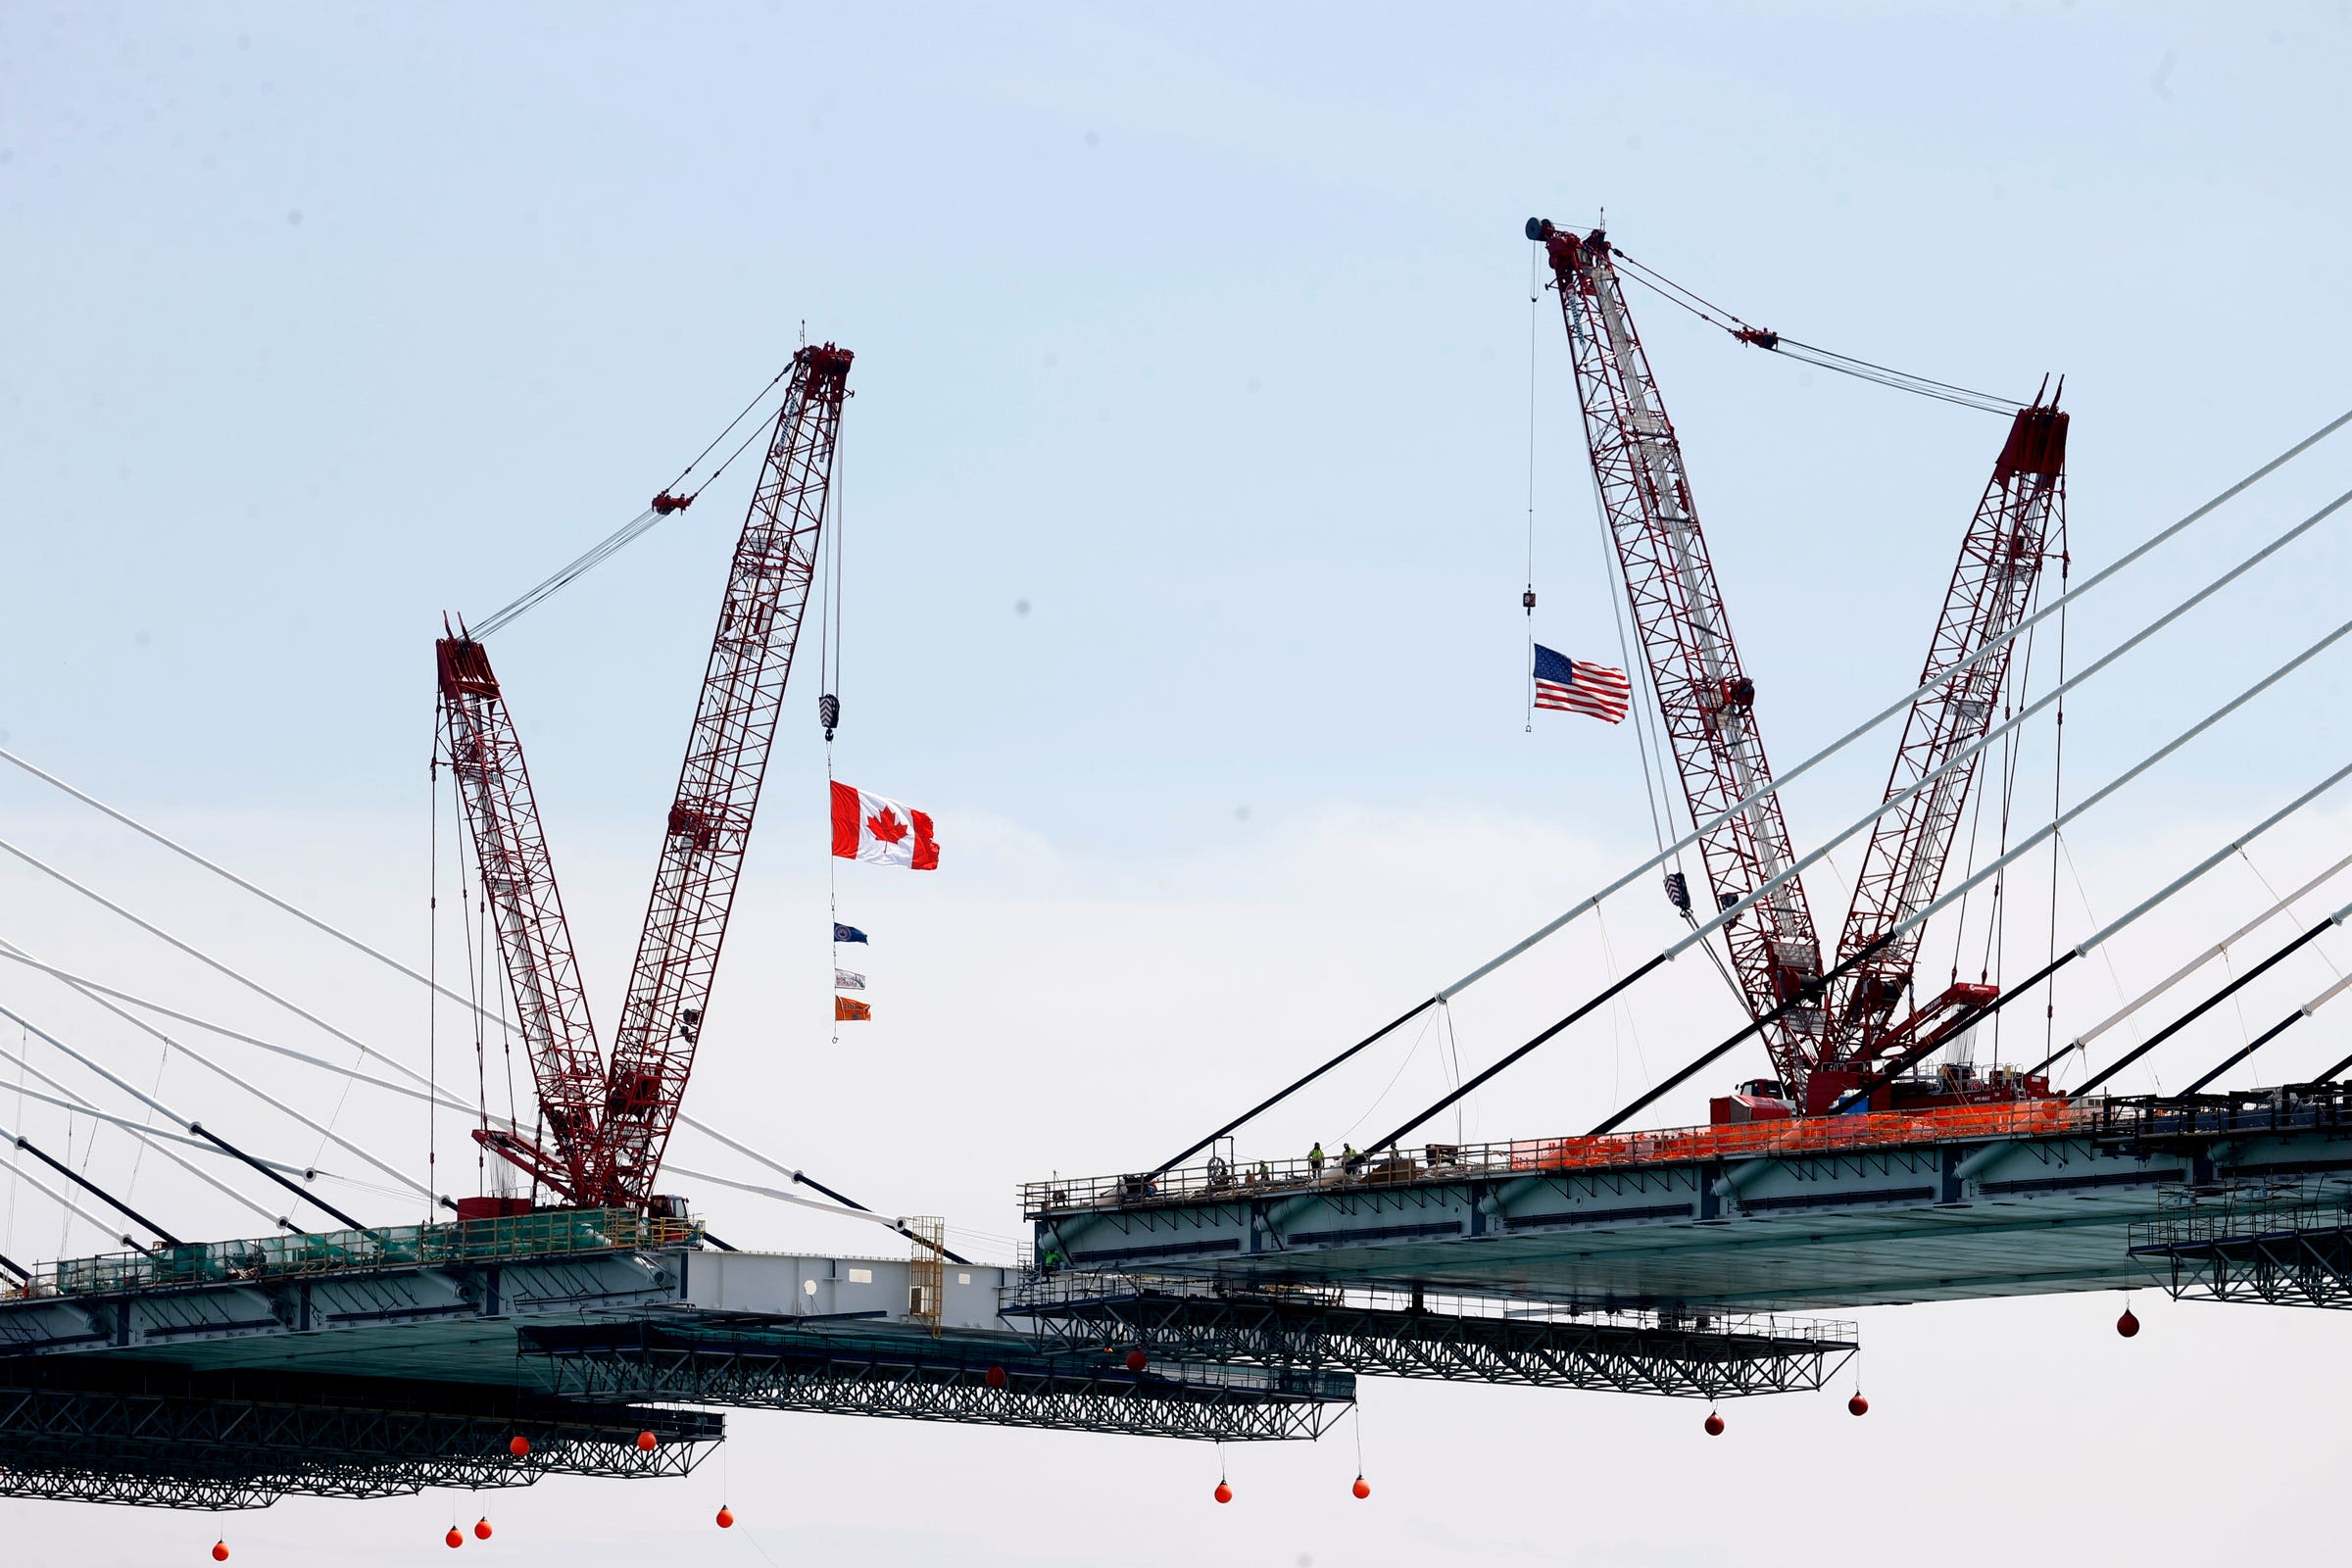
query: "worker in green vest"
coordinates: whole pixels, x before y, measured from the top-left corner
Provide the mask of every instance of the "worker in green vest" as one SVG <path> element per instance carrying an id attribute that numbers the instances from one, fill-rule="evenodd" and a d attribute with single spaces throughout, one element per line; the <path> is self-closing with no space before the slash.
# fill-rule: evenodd
<path id="1" fill-rule="evenodd" d="M 1307 1158 L 1312 1176 L 1319 1179 L 1325 1162 L 1325 1153 L 1318 1139 L 1310 1149 Z"/>

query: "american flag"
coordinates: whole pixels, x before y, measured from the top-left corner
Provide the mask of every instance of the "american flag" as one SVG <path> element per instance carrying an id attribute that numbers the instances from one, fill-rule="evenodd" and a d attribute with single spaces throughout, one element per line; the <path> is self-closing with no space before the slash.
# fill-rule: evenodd
<path id="1" fill-rule="evenodd" d="M 1542 645 L 1535 646 L 1535 708 L 1589 715 L 1613 724 L 1622 721 L 1629 710 L 1631 684 L 1624 670 L 1588 662 L 1573 661 Z"/>

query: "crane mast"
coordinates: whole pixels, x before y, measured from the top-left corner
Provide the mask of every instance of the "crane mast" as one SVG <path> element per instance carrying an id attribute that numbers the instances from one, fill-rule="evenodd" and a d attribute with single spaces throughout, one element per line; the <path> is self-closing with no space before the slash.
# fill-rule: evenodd
<path id="1" fill-rule="evenodd" d="M 1753 712 L 1755 686 L 1741 668 L 1691 498 L 1680 447 L 1631 318 L 1606 237 L 1599 229 L 1582 237 L 1531 219 L 1527 236 L 1544 246 L 1568 332 L 1583 420 L 1603 510 L 1693 825 L 1716 818 L 1772 781 Z M 1818 1054 L 1824 1029 L 1819 940 L 1799 880 L 1789 876 L 1723 928 L 1734 974 L 1752 1016 L 1765 1016 L 1788 1004 L 1763 1030 L 1768 1051 L 1789 1095 L 1798 1095 Z M 1697 841 L 1701 861 L 1720 908 L 1741 901 L 1789 869 L 1795 858 L 1777 795 L 1767 795 L 1727 817 Z"/>
<path id="2" fill-rule="evenodd" d="M 436 642 L 442 750 L 457 778 L 471 836 L 482 894 L 495 915 L 499 946 L 552 1150 L 503 1130 L 476 1134 L 510 1161 L 566 1193 L 598 1192 L 609 1178 L 609 1160 L 597 1129 L 605 1095 L 605 1072 L 539 814 L 513 718 L 483 645 L 462 634 Z"/>
<path id="3" fill-rule="evenodd" d="M 613 1047 L 601 1127 L 612 1160 L 609 1201 L 647 1207 L 694 1059 L 814 570 L 817 547 L 830 492 L 852 352 L 827 344 L 798 351 L 761 473 L 737 543 L 677 788 L 668 811 L 654 886 Z"/>
<path id="4" fill-rule="evenodd" d="M 1895 1054 L 1916 1054 L 1930 1020 L 1941 1016 L 1948 1027 L 1994 994 L 1990 987 L 1954 986 L 1900 1024 L 1889 1026 L 1894 1009 L 1911 990 L 1921 932 L 1917 929 L 1881 944 L 1879 939 L 1931 903 L 1936 894 L 1978 762 L 1973 756 L 1881 817 L 1866 852 L 1838 951 L 1839 963 L 1869 952 L 1833 989 L 1827 1060 L 1859 1062 Z M 1962 546 L 1920 679 L 1924 686 L 1978 655 L 2017 626 L 2029 608 L 2054 531 L 2063 529 L 2065 450 L 2069 417 L 2052 399 L 2018 411 Z M 1916 786 L 1988 730 L 2004 685 L 2014 644 L 2005 644 L 1953 678 L 1930 688 L 1915 701 L 1897 749 L 1886 796 L 1888 801 Z"/>

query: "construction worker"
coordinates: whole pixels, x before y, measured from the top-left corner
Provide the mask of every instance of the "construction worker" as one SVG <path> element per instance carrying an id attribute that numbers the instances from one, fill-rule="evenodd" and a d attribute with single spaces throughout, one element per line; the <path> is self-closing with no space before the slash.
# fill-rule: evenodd
<path id="1" fill-rule="evenodd" d="M 1349 1175 L 1360 1173 L 1365 1157 L 1355 1150 L 1351 1143 L 1344 1143 L 1342 1161 L 1343 1170 Z"/>
<path id="2" fill-rule="evenodd" d="M 1307 1157 L 1311 1175 L 1315 1180 L 1321 1177 L 1326 1155 L 1318 1139 L 1310 1149 Z"/>
<path id="3" fill-rule="evenodd" d="M 1261 1159 L 1258 1164 L 1252 1178 L 1255 1183 L 1262 1185 L 1270 1185 L 1273 1179 L 1269 1162 Z"/>

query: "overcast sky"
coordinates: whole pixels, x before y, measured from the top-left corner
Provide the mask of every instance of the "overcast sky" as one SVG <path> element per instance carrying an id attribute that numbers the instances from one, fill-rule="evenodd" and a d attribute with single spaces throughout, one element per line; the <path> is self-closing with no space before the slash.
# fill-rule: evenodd
<path id="1" fill-rule="evenodd" d="M 1584 224 L 1740 317 L 1838 351 L 2014 396 L 2065 374 L 2076 581 L 2348 406 L 2346 5 L 2090 5 L 1027 8 L 1016 23 L 932 8 L 79 6 L 8 0 L 0 36 L 0 741 L 406 957 L 428 955 L 428 645 L 445 611 L 481 616 L 635 514 L 809 335 L 857 351 L 844 441 L 843 778 L 932 810 L 946 851 L 936 877 L 846 865 L 829 892 L 813 671 L 799 671 L 690 1107 L 888 1211 L 945 1213 L 968 1250 L 1009 1255 L 1019 1179 L 1148 1165 L 1643 858 L 1651 839 L 1632 729 L 1524 712 L 1529 556 L 1542 640 L 1577 658 L 1619 658 L 1556 307 L 1530 297 L 1529 214 Z M 2141 1295 L 2149 1332 L 2124 1346 L 2110 1297 L 1865 1312 L 1867 1424 L 1828 1395 L 1740 1403 L 1718 1443 L 1682 1402 L 1368 1383 L 1361 1424 L 1372 1500 L 1350 1499 L 1355 1439 L 1228 1456 L 1241 1500 L 1214 1508 L 1215 1455 L 1192 1446 L 739 1414 L 725 1473 L 638 1488 L 553 1483 L 515 1497 L 287 1505 L 225 1522 L 0 1501 L 0 1532 L 31 1560 L 187 1561 L 224 1528 L 242 1562 L 411 1562 L 486 1506 L 522 1561 L 621 1564 L 691 1542 L 699 1560 L 1025 1563 L 1962 1563 L 2104 1550 L 2162 1565 L 2242 1548 L 2249 1501 L 2328 1495 L 2350 1375 L 2325 1315 L 2170 1306 Z M 1793 763 L 1910 687 L 2001 421 L 1776 360 L 1637 295 L 1775 759 Z M 497 639 L 601 1016 L 616 1005 L 748 470 Z M 1929 944 L 2013 975 L 2092 929 L 2341 762 L 2344 656 L 2326 655 L 2019 869 L 1993 960 L 1979 923 Z M 472 1039 L 408 986 L 8 770 L 0 834 L 472 1096 Z M 2016 774 L 2021 833 L 2337 623 L 2349 552 L 2329 524 L 2069 701 L 2063 776 L 2036 729 Z M 1674 937 L 1672 912 L 1648 883 L 1243 1140 L 1248 1158 L 1375 1133 Z M 1720 980 L 1683 963 L 1447 1118 L 1471 1138 L 1572 1132 L 1670 1071 L 1737 1021 Z M 2352 847 L 2330 808 L 2281 828 L 2007 1029 L 2011 1058 L 2088 1022 Z M 0 866 L 0 938 L 176 1005 L 317 1051 L 332 1043 L 13 861 Z M 2351 434 L 2255 491 L 2069 617 L 2073 668 L 2348 484 Z M 0 1004 L 284 1157 L 320 1158 L 306 1134 L 33 975 L 7 972 Z M 307 1110 L 449 1190 L 474 1190 L 465 1124 L 242 1056 Z M 2118 1084 L 2176 1088 L 2352 962 L 2323 942 Z M 107 1133 L 89 1166 L 199 1235 L 255 1224 Z M 739 1244 L 877 1250 L 875 1233 L 713 1190 L 695 1202 Z M 1890 730 L 1790 790 L 1790 822 L 1809 845 L 1876 800 Z M 831 1041 L 827 899 L 864 929 L 875 1020 Z M 21 1259 L 99 1250 L 105 1239 L 11 1182 L 0 1250 Z M 2352 1051 L 2328 1012 L 2243 1071 L 2276 1082 Z M 2266 1510 L 2265 1550 L 2328 1550 L 2324 1510 Z M 416 1205 L 343 1164 L 335 1200 L 390 1221 Z M 1850 850 L 1810 884 L 1825 925 L 1843 909 Z M 0 1093 L 8 1122 L 65 1139 L 65 1120 Z M 1663 1122 L 1702 1119 L 1709 1080 L 1657 1107 Z M 680 1157 L 759 1173 L 682 1136 Z"/>

